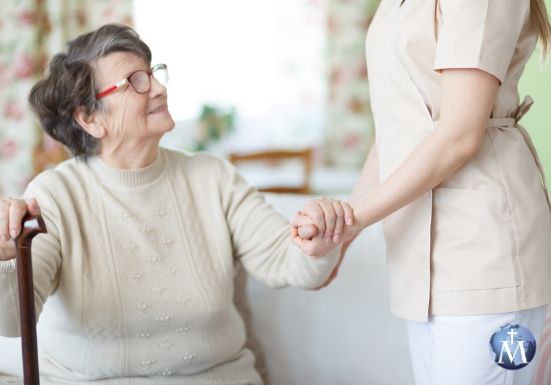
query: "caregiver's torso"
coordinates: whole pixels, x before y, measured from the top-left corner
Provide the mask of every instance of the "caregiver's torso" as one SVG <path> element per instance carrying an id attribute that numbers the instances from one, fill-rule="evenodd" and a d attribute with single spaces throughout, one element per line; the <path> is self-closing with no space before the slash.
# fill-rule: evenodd
<path id="1" fill-rule="evenodd" d="M 442 182 L 439 186 L 383 220 L 390 276 L 391 308 L 394 313 L 405 318 L 423 320 L 430 314 L 476 314 L 515 310 L 537 306 L 551 300 L 551 287 L 546 276 L 551 269 L 551 263 L 542 252 L 550 249 L 551 215 L 535 157 L 514 120 L 487 129 L 480 151 L 459 170 Z M 448 68 L 478 68 L 491 73 L 502 81 L 491 118 L 514 117 L 519 105 L 517 85 L 523 69 L 533 51 L 537 37 L 529 18 L 529 0 L 500 2 L 495 0 L 407 0 L 400 6 L 401 0 L 383 0 L 370 26 L 366 41 L 367 62 L 379 160 L 380 182 L 384 181 L 437 126 L 440 115 L 440 70 Z M 536 282 L 543 288 L 538 294 Z"/>

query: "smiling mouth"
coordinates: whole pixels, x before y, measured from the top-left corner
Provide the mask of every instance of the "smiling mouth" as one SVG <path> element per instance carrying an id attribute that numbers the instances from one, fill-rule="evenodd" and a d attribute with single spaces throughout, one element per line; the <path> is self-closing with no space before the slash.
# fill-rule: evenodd
<path id="1" fill-rule="evenodd" d="M 166 111 L 168 108 L 168 106 L 167 105 L 163 105 L 149 112 L 148 114 L 153 114 Z"/>

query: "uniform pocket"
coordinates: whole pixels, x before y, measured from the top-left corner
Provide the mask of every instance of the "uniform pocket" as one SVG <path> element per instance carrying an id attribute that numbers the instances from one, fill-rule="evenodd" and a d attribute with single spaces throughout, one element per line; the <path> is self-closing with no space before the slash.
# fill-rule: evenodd
<path id="1" fill-rule="evenodd" d="M 450 188 L 434 188 L 433 193 L 433 212 L 431 230 L 431 258 L 433 291 L 475 290 L 501 288 L 518 286 L 519 282 L 512 220 L 510 216 L 505 192 L 496 190 Z"/>

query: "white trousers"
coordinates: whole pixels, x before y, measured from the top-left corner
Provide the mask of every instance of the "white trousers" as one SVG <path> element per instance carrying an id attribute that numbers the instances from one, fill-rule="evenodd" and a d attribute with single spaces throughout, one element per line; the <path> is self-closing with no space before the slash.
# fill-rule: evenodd
<path id="1" fill-rule="evenodd" d="M 530 385 L 533 373 L 537 363 L 539 344 L 548 305 L 538 308 L 515 312 L 475 316 L 432 316 L 425 322 L 407 321 L 411 360 L 416 385 Z M 489 343 L 491 337 L 499 328 L 507 323 L 514 324 L 520 324 L 530 330 L 536 339 L 536 355 L 528 365 L 520 369 L 514 370 L 508 370 L 496 365 Z"/>

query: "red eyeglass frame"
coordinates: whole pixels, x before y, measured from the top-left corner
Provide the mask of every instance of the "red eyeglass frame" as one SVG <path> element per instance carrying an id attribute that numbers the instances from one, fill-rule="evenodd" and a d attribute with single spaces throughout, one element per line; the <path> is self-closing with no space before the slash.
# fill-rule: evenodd
<path id="1" fill-rule="evenodd" d="M 167 70 L 166 64 L 157 64 L 152 67 L 149 71 L 139 70 L 134 71 L 124 78 L 120 80 L 113 85 L 96 94 L 96 101 L 106 96 L 128 84 L 130 84 L 136 93 L 143 94 L 148 92 L 151 87 L 151 79 L 150 81 L 150 85 L 147 91 L 143 92 L 138 92 L 131 83 L 129 79 L 136 73 L 141 71 L 142 72 L 146 72 L 150 79 L 154 71 L 161 69 Z"/>

